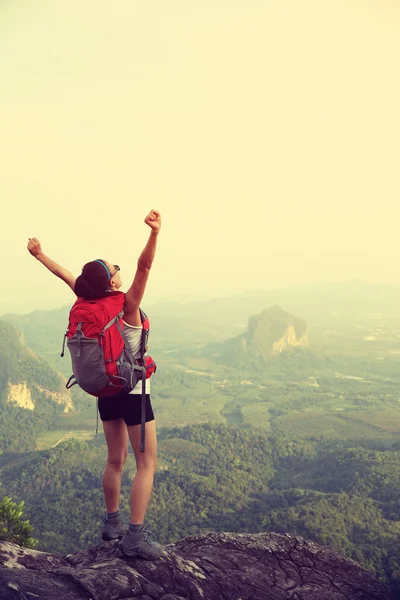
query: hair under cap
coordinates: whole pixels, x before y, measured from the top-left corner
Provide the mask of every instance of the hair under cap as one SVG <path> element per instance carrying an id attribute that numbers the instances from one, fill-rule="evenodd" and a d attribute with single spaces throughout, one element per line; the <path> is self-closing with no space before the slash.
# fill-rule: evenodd
<path id="1" fill-rule="evenodd" d="M 78 297 L 81 297 L 88 300 L 94 300 L 105 296 L 109 291 L 109 281 L 111 277 L 110 273 L 104 261 L 100 259 L 96 259 L 84 265 L 81 275 L 76 280 L 74 290 Z"/>

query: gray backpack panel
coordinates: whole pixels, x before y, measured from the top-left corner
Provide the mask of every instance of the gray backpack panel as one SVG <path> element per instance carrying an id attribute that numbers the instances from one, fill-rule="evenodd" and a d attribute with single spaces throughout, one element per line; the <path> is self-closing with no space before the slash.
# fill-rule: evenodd
<path id="1" fill-rule="evenodd" d="M 109 383 L 109 379 L 106 375 L 103 350 L 99 344 L 97 339 L 87 338 L 81 331 L 77 331 L 72 337 L 67 340 L 67 345 L 70 351 L 74 376 L 79 386 L 86 392 L 92 395 L 96 395 Z"/>

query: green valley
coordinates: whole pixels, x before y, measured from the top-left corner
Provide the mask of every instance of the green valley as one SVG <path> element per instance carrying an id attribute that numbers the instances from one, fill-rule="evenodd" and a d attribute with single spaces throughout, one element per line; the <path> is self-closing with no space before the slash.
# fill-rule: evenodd
<path id="1" fill-rule="evenodd" d="M 400 524 L 399 468 L 400 462 L 400 314 L 396 312 L 397 290 L 368 289 L 371 295 L 360 302 L 366 288 L 354 282 L 333 292 L 334 286 L 230 298 L 191 304 L 169 303 L 148 308 L 152 326 L 150 347 L 159 367 L 152 381 L 152 397 L 159 433 L 159 467 L 148 519 L 164 543 L 203 530 L 296 532 L 330 546 L 361 563 L 398 589 L 400 578 L 400 557 L 398 547 Z M 33 525 L 40 549 L 65 553 L 98 543 L 103 505 L 101 479 L 106 453 L 102 430 L 96 435 L 96 400 L 76 388 L 67 395 L 63 385 L 70 372 L 70 357 L 59 358 L 68 312 L 65 307 L 57 311 L 37 311 L 28 315 L 4 315 L 1 325 L 2 343 L 0 454 L 1 496 L 11 496 L 15 502 L 25 501 L 25 513 Z M 130 453 L 123 478 L 124 510 L 128 505 L 128 489 L 136 467 Z"/>

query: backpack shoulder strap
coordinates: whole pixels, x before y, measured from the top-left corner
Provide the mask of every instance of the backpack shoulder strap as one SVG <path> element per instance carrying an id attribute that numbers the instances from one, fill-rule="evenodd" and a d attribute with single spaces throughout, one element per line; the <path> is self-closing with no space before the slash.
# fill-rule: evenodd
<path id="1" fill-rule="evenodd" d="M 123 317 L 123 311 L 122 311 L 119 313 L 112 319 L 107 323 L 103 329 L 103 333 L 108 329 L 115 323 L 119 324 L 119 320 Z M 123 329 L 119 327 L 120 331 L 121 330 Z"/>
<path id="2" fill-rule="evenodd" d="M 144 360 L 144 357 L 146 353 L 146 349 L 149 335 L 150 325 L 149 320 L 145 312 L 140 308 L 139 308 L 142 325 L 141 346 L 141 359 Z"/>

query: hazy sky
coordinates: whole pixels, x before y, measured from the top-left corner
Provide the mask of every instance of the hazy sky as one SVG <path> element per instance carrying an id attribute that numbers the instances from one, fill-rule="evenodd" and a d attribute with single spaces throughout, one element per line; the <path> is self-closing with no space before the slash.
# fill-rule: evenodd
<path id="1" fill-rule="evenodd" d="M 164 217 L 159 247 L 149 286 L 149 296 L 204 293 L 213 295 L 312 282 L 357 279 L 400 284 L 399 214 L 400 176 L 400 6 L 396 0 L 129 0 L 12 0 L 0 2 L 0 171 L 2 276 L 0 304 L 9 303 L 31 308 L 58 306 L 71 300 L 70 292 L 29 256 L 25 248 L 28 236 L 38 236 L 48 254 L 78 274 L 86 261 L 100 256 L 121 265 L 124 282 L 129 283 L 148 231 L 142 220 L 150 208 L 158 208 Z"/>

